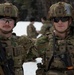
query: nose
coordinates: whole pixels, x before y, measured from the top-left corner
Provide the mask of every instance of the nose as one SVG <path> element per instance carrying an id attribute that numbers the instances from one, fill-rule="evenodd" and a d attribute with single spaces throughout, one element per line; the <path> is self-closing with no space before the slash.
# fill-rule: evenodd
<path id="1" fill-rule="evenodd" d="M 5 23 L 9 23 L 9 19 L 8 21 L 7 19 Z"/>
<path id="2" fill-rule="evenodd" d="M 62 21 L 60 19 L 58 23 L 62 23 Z"/>

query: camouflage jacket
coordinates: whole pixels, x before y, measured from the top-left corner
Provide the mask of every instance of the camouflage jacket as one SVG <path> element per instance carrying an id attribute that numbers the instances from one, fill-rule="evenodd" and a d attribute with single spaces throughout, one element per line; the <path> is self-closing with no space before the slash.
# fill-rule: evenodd
<path id="1" fill-rule="evenodd" d="M 44 22 L 42 27 L 41 28 L 41 29 L 39 33 L 43 35 L 44 35 L 48 32 L 49 32 L 51 26 L 50 22 L 46 21 L 47 22 Z"/>
<path id="2" fill-rule="evenodd" d="M 66 68 L 67 60 L 66 63 L 59 57 L 61 57 L 65 54 L 64 53 L 68 52 L 69 54 L 67 56 L 69 55 L 70 56 L 72 65 L 74 66 L 74 34 L 70 34 L 72 33 L 70 32 L 65 39 L 63 39 L 57 36 L 55 36 L 56 41 L 55 44 L 55 49 L 54 47 L 53 36 L 52 32 L 49 32 L 48 38 L 47 39 L 42 38 L 45 37 L 46 38 L 46 36 L 44 36 L 40 38 L 38 38 L 36 45 L 37 45 L 39 53 L 40 53 L 43 59 L 43 62 L 46 70 L 48 68 L 50 61 L 54 53 L 55 53 L 54 58 L 51 64 L 50 68 Z M 64 60 L 67 59 L 66 57 Z M 47 44 L 47 45 L 44 44 L 48 43 Z M 47 40 L 48 39 L 48 42 Z M 43 47 L 40 47 L 41 46 Z"/>
<path id="3" fill-rule="evenodd" d="M 20 36 L 22 37 L 18 40 L 18 44 L 21 44 L 24 48 L 26 52 L 27 56 L 26 54 L 26 60 L 24 61 L 30 61 L 28 60 L 33 61 L 33 59 L 39 56 L 38 52 L 35 46 L 33 41 L 29 38 L 26 36 Z"/>
<path id="4" fill-rule="evenodd" d="M 38 55 L 36 49 L 33 44 L 31 40 L 26 37 L 21 37 L 17 40 L 11 37 L 12 38 L 8 38 L 0 37 L 0 40 L 5 51 L 6 57 L 8 59 L 12 58 L 14 62 L 14 66 L 13 64 L 14 70 L 13 70 L 15 73 L 15 75 L 23 75 L 22 64 L 26 61 L 33 61 L 34 58 Z M 1 64 L 1 63 L 0 62 L 0 64 Z"/>
<path id="5" fill-rule="evenodd" d="M 30 38 L 36 38 L 38 34 L 35 27 L 31 24 L 27 26 L 27 36 Z"/>

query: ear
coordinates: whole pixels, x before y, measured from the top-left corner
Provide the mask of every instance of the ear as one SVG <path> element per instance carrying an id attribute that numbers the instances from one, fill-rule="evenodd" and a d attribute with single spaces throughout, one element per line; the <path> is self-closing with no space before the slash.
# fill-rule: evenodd
<path id="1" fill-rule="evenodd" d="M 69 25 L 71 25 L 72 21 L 73 21 L 71 17 L 69 20 Z"/>

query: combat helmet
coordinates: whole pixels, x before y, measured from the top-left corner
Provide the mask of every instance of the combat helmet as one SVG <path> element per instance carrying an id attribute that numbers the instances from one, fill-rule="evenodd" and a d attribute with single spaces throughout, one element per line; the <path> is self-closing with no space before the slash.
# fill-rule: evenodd
<path id="1" fill-rule="evenodd" d="M 5 2 L 7 3 L 4 3 L 0 4 L 0 16 L 8 17 L 12 17 L 17 18 L 18 16 L 18 8 L 14 5 L 11 3 Z"/>
<path id="2" fill-rule="evenodd" d="M 68 16 L 73 18 L 74 20 L 74 15 L 73 17 L 74 12 L 73 8 L 70 4 L 63 2 L 59 2 L 54 4 L 50 7 L 49 12 L 49 19 L 53 18 L 54 17 L 63 17 Z"/>

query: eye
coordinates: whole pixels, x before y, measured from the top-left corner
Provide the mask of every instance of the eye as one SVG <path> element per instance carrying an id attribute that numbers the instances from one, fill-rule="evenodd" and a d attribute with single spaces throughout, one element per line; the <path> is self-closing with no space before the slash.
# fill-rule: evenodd
<path id="1" fill-rule="evenodd" d="M 0 20 L 6 21 L 6 19 L 5 18 L 1 18 Z"/>
<path id="2" fill-rule="evenodd" d="M 12 19 L 7 19 L 10 21 L 15 21 Z"/>

